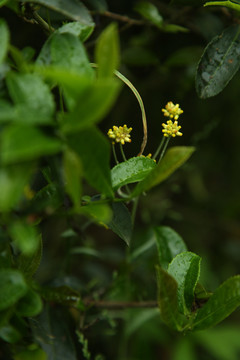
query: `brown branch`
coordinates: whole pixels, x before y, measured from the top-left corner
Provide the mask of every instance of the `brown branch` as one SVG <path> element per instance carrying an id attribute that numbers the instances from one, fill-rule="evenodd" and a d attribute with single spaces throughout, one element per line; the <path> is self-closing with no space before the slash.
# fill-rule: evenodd
<path id="1" fill-rule="evenodd" d="M 99 14 L 99 15 L 111 18 L 111 19 L 116 20 L 122 22 L 128 23 L 130 25 L 141 25 L 145 24 L 145 21 L 129 18 L 130 17 L 118 14 L 108 11 L 104 11 L 97 14 Z M 93 14 L 95 13 L 97 12 L 93 12 Z"/>
<path id="2" fill-rule="evenodd" d="M 86 307 L 95 307 L 101 309 L 115 310 L 119 309 L 132 308 L 153 308 L 158 307 L 158 302 L 156 301 L 143 301 L 137 302 L 135 301 L 131 302 L 111 301 L 85 300 L 83 301 Z"/>

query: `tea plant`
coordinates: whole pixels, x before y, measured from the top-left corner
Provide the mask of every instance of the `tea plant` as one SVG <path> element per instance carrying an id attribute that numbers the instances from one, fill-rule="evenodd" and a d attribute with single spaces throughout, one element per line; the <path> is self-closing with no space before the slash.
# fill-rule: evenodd
<path id="1" fill-rule="evenodd" d="M 151 189 L 161 184 L 188 161 L 196 149 L 192 146 L 179 146 L 174 143 L 177 137 L 184 139 L 185 112 L 170 99 L 159 107 L 159 145 L 154 148 L 151 143 L 152 129 L 140 93 L 120 68 L 120 33 L 116 23 L 107 24 L 100 32 L 95 27 L 95 16 L 104 16 L 133 25 L 154 26 L 157 31 L 183 33 L 189 28 L 165 20 L 154 3 L 140 2 L 134 8 L 139 17 L 135 19 L 108 11 L 105 1 L 90 1 L 89 9 L 95 9 L 92 14 L 82 2 L 49 0 L 27 1 L 0 1 L 0 6 L 10 9 L 28 22 L 40 27 L 49 36 L 36 56 L 32 48 L 26 47 L 21 50 L 13 45 L 7 20 L 0 20 L 0 93 L 1 150 L 0 155 L 0 210 L 1 214 L 0 269 L 0 336 L 1 342 L 0 359 L 80 359 L 105 359 L 104 349 L 91 336 L 91 329 L 102 336 L 113 333 L 117 359 L 127 358 L 127 340 L 134 331 L 135 321 L 145 322 L 152 319 L 153 328 L 160 319 L 170 329 L 185 334 L 215 326 L 231 314 L 240 305 L 240 275 L 231 276 L 216 289 L 206 290 L 200 282 L 201 257 L 190 251 L 181 236 L 171 228 L 162 224 L 151 226 L 142 245 L 131 247 L 136 238 L 136 216 L 140 199 L 148 196 Z M 199 63 L 196 78 L 196 90 L 201 99 L 219 94 L 239 69 L 240 24 L 233 24 L 208 43 Z M 127 119 L 118 125 L 113 123 L 106 133 L 100 127 L 111 111 L 117 113 L 120 90 L 125 86 L 133 93 L 141 113 L 138 124 L 130 127 Z M 151 264 L 150 285 L 157 283 L 153 291 L 144 286 L 144 272 L 140 279 L 134 273 L 134 264 L 150 248 L 157 256 L 153 258 L 155 263 Z M 125 246 L 124 252 L 99 250 L 91 232 L 92 223 L 97 225 L 94 235 L 99 243 L 112 231 Z M 139 151 L 129 157 L 124 149 L 132 143 L 132 137 L 140 128 L 143 134 Z M 55 264 L 52 258 L 56 255 L 47 249 L 56 224 L 54 248 L 65 246 L 59 261 Z M 98 267 L 98 261 L 103 260 L 107 263 L 110 256 L 121 258 L 112 266 Z M 205 5 L 226 5 L 238 11 L 238 2 L 210 2 Z M 120 321 L 133 325 L 125 329 L 118 340 Z M 93 50 L 87 46 L 96 30 L 98 34 Z M 147 139 L 151 146 L 152 155 L 146 152 Z M 101 335 L 101 321 L 108 323 Z M 98 281 L 98 271 L 105 281 Z M 135 312 L 142 308 L 142 318 Z M 176 0 L 174 4 L 190 3 Z M 79 264 L 73 258 L 78 254 Z"/>

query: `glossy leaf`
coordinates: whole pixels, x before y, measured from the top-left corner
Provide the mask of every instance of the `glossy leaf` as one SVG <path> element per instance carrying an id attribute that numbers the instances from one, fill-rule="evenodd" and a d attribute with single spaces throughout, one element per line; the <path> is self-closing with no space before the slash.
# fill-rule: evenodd
<path id="1" fill-rule="evenodd" d="M 0 19 L 0 45 L 1 43 L 0 50 L 0 65 L 3 62 L 7 54 L 8 47 L 9 43 L 9 31 L 6 22 L 2 19 Z"/>
<path id="2" fill-rule="evenodd" d="M 32 278 L 32 277 L 36 272 L 41 262 L 42 256 L 42 240 L 40 236 L 38 246 L 33 254 L 29 255 L 22 253 L 19 255 L 18 260 L 18 267 L 27 279 L 28 278 Z"/>
<path id="3" fill-rule="evenodd" d="M 199 309 L 192 325 L 192 330 L 203 330 L 213 326 L 217 324 L 223 320 L 231 314 L 240 304 L 240 275 L 227 279 L 217 290 L 216 290 L 204 306 Z"/>
<path id="4" fill-rule="evenodd" d="M 152 169 L 156 167 L 156 163 L 153 160 L 146 157 L 134 157 L 124 162 L 120 163 L 114 167 L 111 171 L 112 185 L 114 190 L 116 190 L 120 187 L 127 184 L 142 181 L 152 170 Z"/>
<path id="5" fill-rule="evenodd" d="M 18 220 L 18 221 L 13 222 L 11 223 L 9 231 L 12 238 L 19 250 L 27 255 L 31 255 L 35 252 L 39 245 L 39 236 L 36 227 L 30 225 L 23 221 Z"/>
<path id="6" fill-rule="evenodd" d="M 168 269 L 168 273 L 174 277 L 178 284 L 178 299 L 179 311 L 184 314 L 188 314 L 191 310 L 192 305 L 194 300 L 194 294 L 196 285 L 200 275 L 200 264 L 201 258 L 197 255 L 193 253 L 189 252 L 182 252 L 175 257 L 169 265 Z"/>
<path id="7" fill-rule="evenodd" d="M 66 24 L 57 29 L 57 33 L 61 34 L 65 33 L 69 33 L 74 35 L 78 37 L 82 42 L 86 41 L 90 36 L 92 33 L 94 29 L 94 23 L 93 23 L 90 25 L 86 25 L 82 24 L 79 22 L 70 22 Z"/>
<path id="8" fill-rule="evenodd" d="M 20 125 L 11 125 L 4 129 L 1 135 L 1 159 L 4 164 L 11 164 L 20 161 L 24 161 L 36 159 L 44 155 L 50 155 L 58 153 L 62 149 L 62 145 L 61 141 L 56 138 L 51 137 L 46 135 L 42 132 L 36 128 L 28 126 Z"/>
<path id="9" fill-rule="evenodd" d="M 112 221 L 107 224 L 111 230 L 115 233 L 129 245 L 131 240 L 133 227 L 132 228 L 132 223 L 131 216 L 127 208 L 124 204 L 119 202 L 120 203 L 112 203 L 112 208 L 113 214 Z"/>
<path id="10" fill-rule="evenodd" d="M 162 28 L 163 20 L 163 19 L 158 10 L 156 6 L 146 1 L 142 1 L 138 3 L 137 4 L 134 9 L 146 19 L 159 28 Z"/>
<path id="11" fill-rule="evenodd" d="M 178 331 L 181 331 L 183 327 L 183 318 L 178 309 L 178 297 L 177 293 L 178 285 L 175 279 L 167 272 L 161 268 L 162 267 L 157 266 L 157 275 L 158 297 L 158 302 L 162 320 L 171 328 Z"/>
<path id="12" fill-rule="evenodd" d="M 79 156 L 82 162 L 84 175 L 91 186 L 92 186 L 100 192 L 112 197 L 113 193 L 112 186 L 111 187 L 110 168 L 109 164 L 110 162 L 110 145 L 103 135 L 95 128 L 90 128 L 71 135 L 70 134 L 67 140 L 70 148 L 72 148 Z"/>
<path id="13" fill-rule="evenodd" d="M 183 240 L 174 230 L 169 227 L 165 226 L 161 226 L 159 227 L 155 227 L 154 230 L 155 237 L 157 246 L 160 265 L 166 270 L 168 266 L 175 256 L 183 252 L 187 251 L 187 248 Z"/>
<path id="14" fill-rule="evenodd" d="M 240 25 L 235 25 L 228 28 L 220 35 L 214 38 L 208 45 L 205 50 L 199 63 L 196 78 L 196 87 L 198 94 L 201 98 L 207 98 L 216 95 L 222 91 L 238 70 L 240 65 Z"/>
<path id="15" fill-rule="evenodd" d="M 70 196 L 76 210 L 79 209 L 80 205 L 81 194 L 82 188 L 81 190 L 81 185 L 82 167 L 81 162 L 77 154 L 72 151 L 68 149 L 67 148 L 64 152 L 63 162 L 65 185 L 66 190 L 69 195 Z"/>
<path id="16" fill-rule="evenodd" d="M 166 179 L 177 169 L 186 162 L 194 151 L 194 147 L 187 147 L 181 146 L 183 147 L 173 147 L 169 149 L 164 157 L 158 165 L 147 175 L 145 179 L 136 186 L 131 195 L 131 197 L 135 197 L 144 192 L 159 184 Z"/>
<path id="17" fill-rule="evenodd" d="M 41 312 L 43 304 L 42 303 L 40 296 L 35 292 L 33 290 L 29 289 L 27 293 L 20 299 L 17 305 L 16 310 L 19 315 L 27 317 L 32 317 L 37 315 Z"/>
<path id="18" fill-rule="evenodd" d="M 30 179 L 33 171 L 32 164 L 23 164 L 21 165 L 16 165 L 4 167 L 0 167 L 0 211 L 6 212 L 12 209 L 18 202 L 20 198 L 23 193 L 24 187 L 26 186 Z"/>
<path id="19" fill-rule="evenodd" d="M 112 23 L 103 31 L 98 39 L 95 51 L 95 60 L 98 66 L 97 69 L 98 77 L 102 78 L 113 77 L 114 71 L 118 69 L 119 63 L 119 41 L 116 23 Z"/>
<path id="20" fill-rule="evenodd" d="M 12 99 L 16 106 L 15 107 L 16 114 L 15 116 L 18 123 L 34 124 L 37 123 L 43 124 L 47 123 L 51 123 L 55 108 L 54 100 L 49 88 L 44 82 L 38 74 L 23 74 L 15 73 L 11 72 L 7 77 L 7 84 L 10 95 Z"/>
<path id="21" fill-rule="evenodd" d="M 117 97 L 120 87 L 120 83 L 115 79 L 108 79 L 104 80 L 99 80 L 92 82 L 85 82 L 85 89 L 84 87 L 84 83 L 80 84 L 81 93 L 75 95 L 76 104 L 72 111 L 67 114 L 61 118 L 61 124 L 63 132 L 67 133 L 76 132 L 76 131 L 90 126 L 102 120 L 103 118 L 108 112 L 114 103 Z M 73 84 L 70 85 L 72 88 Z"/>
<path id="22" fill-rule="evenodd" d="M 18 270 L 12 269 L 0 269 L 0 286 L 1 290 L 0 295 L 0 311 L 4 310 L 13 305 L 21 298 L 24 296 L 28 289 L 27 285 L 22 274 Z"/>
<path id="23" fill-rule="evenodd" d="M 93 21 L 87 9 L 82 2 L 74 0 L 24 0 L 21 2 L 25 3 L 29 2 L 31 3 L 35 3 L 46 7 L 52 10 L 60 13 L 73 20 L 78 21 L 83 24 L 87 25 L 91 25 Z"/>

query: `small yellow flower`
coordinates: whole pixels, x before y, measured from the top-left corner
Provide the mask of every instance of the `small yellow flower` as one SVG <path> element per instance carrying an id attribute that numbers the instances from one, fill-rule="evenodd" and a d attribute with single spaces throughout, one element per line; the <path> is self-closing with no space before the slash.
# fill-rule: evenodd
<path id="1" fill-rule="evenodd" d="M 174 137 L 178 136 L 182 136 L 183 134 L 180 132 L 179 131 L 181 128 L 182 127 L 178 125 L 178 121 L 175 120 L 173 124 L 172 120 L 168 120 L 166 125 L 164 122 L 162 125 L 163 126 L 163 130 L 162 131 L 165 137 L 170 137 L 170 136 Z"/>
<path id="2" fill-rule="evenodd" d="M 162 109 L 162 112 L 165 114 L 163 115 L 172 119 L 177 120 L 179 117 L 183 112 L 183 111 L 179 106 L 179 104 L 174 105 L 172 102 L 168 102 L 164 109 Z"/>
<path id="3" fill-rule="evenodd" d="M 113 139 L 112 143 L 115 144 L 115 142 L 120 143 L 124 146 L 125 142 L 131 142 L 130 135 L 131 137 L 130 132 L 132 131 L 132 127 L 128 128 L 127 125 L 122 126 L 118 127 L 117 126 L 113 126 L 113 129 L 109 129 L 108 133 L 109 138 Z"/>

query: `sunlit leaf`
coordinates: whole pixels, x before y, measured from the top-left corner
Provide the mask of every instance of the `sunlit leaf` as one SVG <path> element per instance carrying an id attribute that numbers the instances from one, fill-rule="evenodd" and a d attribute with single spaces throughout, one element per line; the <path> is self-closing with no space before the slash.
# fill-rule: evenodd
<path id="1" fill-rule="evenodd" d="M 142 181 L 149 173 L 152 169 L 156 167 L 156 163 L 153 160 L 146 157 L 134 157 L 124 162 L 120 163 L 114 167 L 111 171 L 112 185 L 115 190 L 124 185 L 131 183 Z"/>
<path id="2" fill-rule="evenodd" d="M 177 169 L 186 162 L 195 150 L 193 147 L 187 147 L 181 146 L 183 147 L 173 147 L 169 149 L 164 157 L 158 165 L 147 175 L 145 179 L 138 184 L 132 192 L 131 197 L 137 196 L 143 192 L 146 191 L 159 184 L 166 179 Z"/>

